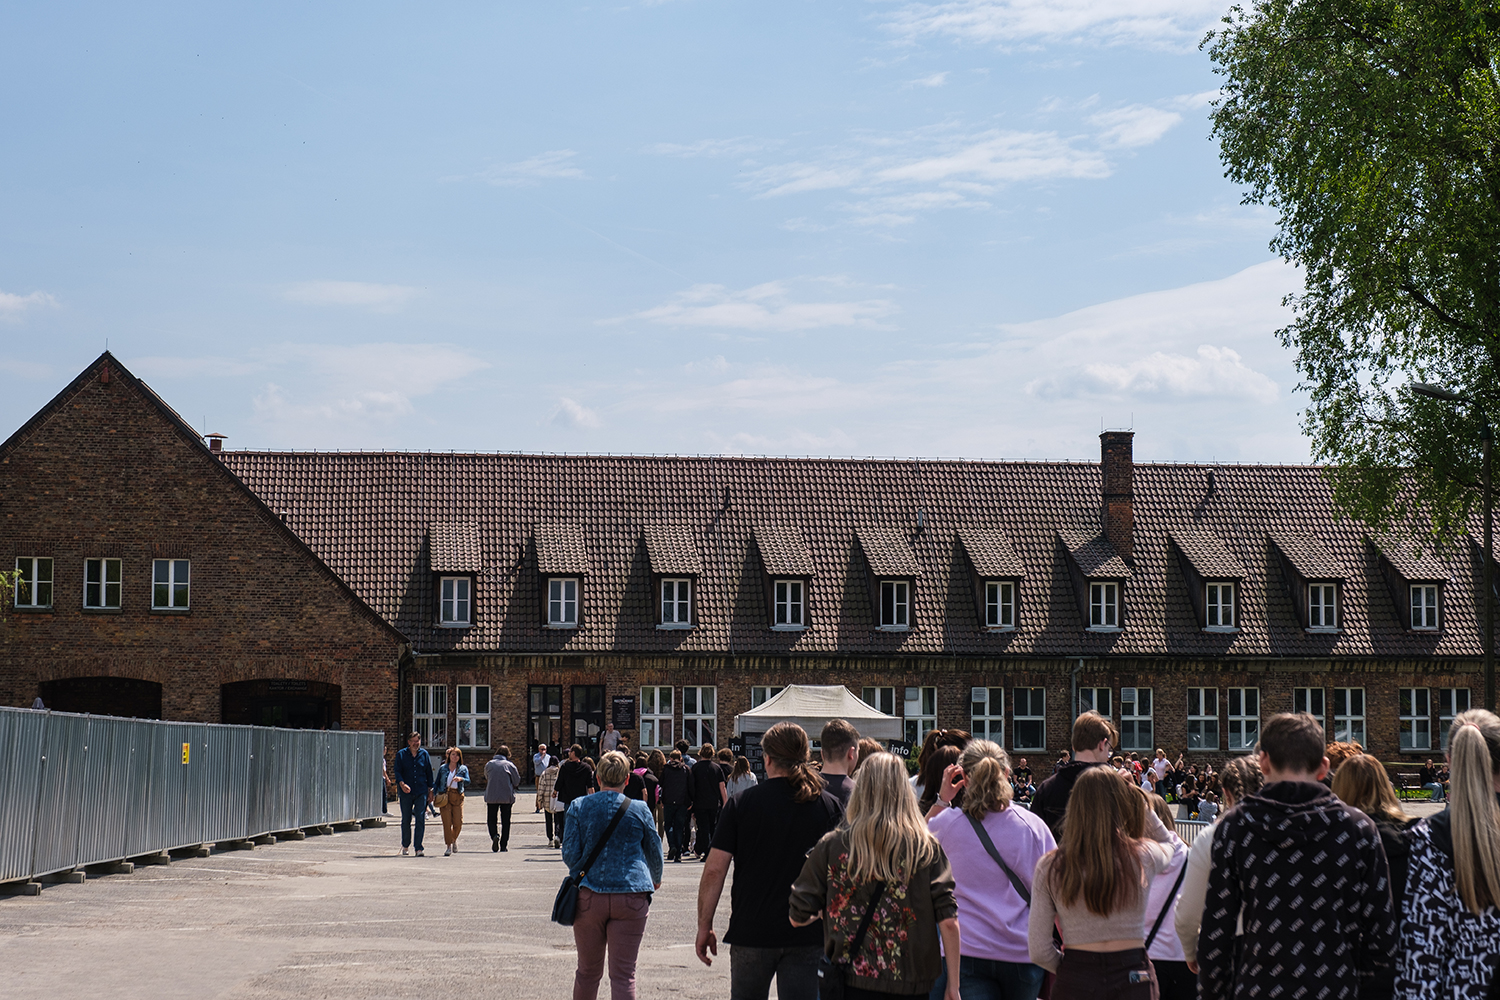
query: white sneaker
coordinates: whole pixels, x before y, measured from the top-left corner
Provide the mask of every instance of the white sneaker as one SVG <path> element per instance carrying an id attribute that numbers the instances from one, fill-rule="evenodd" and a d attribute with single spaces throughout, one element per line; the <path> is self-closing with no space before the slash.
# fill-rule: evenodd
<path id="1" fill-rule="evenodd" d="M 451 845 L 451 853 L 457 853 L 458 849 L 456 843 Z"/>
<path id="2" fill-rule="evenodd" d="M 452 847 L 450 846 L 445 848 L 444 856 L 450 856 L 452 853 Z"/>
<path id="3" fill-rule="evenodd" d="M 404 846 L 401 850 L 401 856 L 409 856 L 409 848 Z"/>

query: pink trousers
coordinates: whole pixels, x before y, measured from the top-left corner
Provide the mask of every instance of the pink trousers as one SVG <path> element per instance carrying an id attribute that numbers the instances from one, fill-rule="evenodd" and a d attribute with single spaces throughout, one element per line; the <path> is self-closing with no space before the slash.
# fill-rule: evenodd
<path id="1" fill-rule="evenodd" d="M 596 1000 L 607 957 L 612 1000 L 636 1000 L 635 971 L 638 953 L 647 922 L 650 899 L 647 893 L 595 893 L 585 887 L 580 887 L 576 914 L 573 928 L 578 959 L 572 1000 Z"/>

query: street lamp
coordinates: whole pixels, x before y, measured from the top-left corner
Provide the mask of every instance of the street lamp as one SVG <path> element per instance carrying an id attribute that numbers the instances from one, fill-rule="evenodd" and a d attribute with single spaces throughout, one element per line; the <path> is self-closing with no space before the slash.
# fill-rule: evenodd
<path id="1" fill-rule="evenodd" d="M 1431 384 L 1415 383 L 1409 387 L 1417 394 L 1437 400 L 1466 404 L 1480 416 L 1483 464 L 1482 481 L 1484 516 L 1484 573 L 1483 577 L 1484 621 L 1482 638 L 1484 659 L 1485 707 L 1493 713 L 1496 709 L 1496 692 L 1494 662 L 1494 628 L 1495 594 L 1493 547 L 1493 518 L 1492 467 L 1493 433 L 1487 416 L 1474 399 Z"/>

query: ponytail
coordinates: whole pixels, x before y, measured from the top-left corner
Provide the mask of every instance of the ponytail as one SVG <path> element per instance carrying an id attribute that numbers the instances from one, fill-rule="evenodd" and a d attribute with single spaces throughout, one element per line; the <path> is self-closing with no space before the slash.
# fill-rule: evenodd
<path id="1" fill-rule="evenodd" d="M 823 789 L 822 779 L 809 760 L 809 741 L 806 733 L 799 725 L 789 722 L 781 722 L 773 726 L 762 736 L 761 745 L 765 759 L 775 764 L 777 768 L 787 772 L 787 778 L 793 787 L 793 802 L 805 803 L 818 797 Z"/>
<path id="2" fill-rule="evenodd" d="M 1500 904 L 1500 808 L 1497 804 L 1494 779 L 1500 772 L 1500 717 L 1485 710 L 1471 710 L 1458 715 L 1450 728 L 1451 812 L 1456 884 L 1461 901 L 1470 912 L 1476 914 L 1493 905 Z"/>
<path id="3" fill-rule="evenodd" d="M 1005 751 L 993 742 L 981 739 L 970 742 L 964 749 L 959 762 L 963 768 L 965 783 L 962 808 L 971 817 L 982 821 L 988 813 L 1003 811 L 1011 805 L 1013 790 L 1009 775 L 1010 761 Z"/>

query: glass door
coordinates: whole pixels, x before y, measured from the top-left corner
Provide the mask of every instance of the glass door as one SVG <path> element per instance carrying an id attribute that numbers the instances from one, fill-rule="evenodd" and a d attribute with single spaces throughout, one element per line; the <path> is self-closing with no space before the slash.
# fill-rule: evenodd
<path id="1" fill-rule="evenodd" d="M 528 689 L 528 749 L 524 765 L 533 782 L 537 777 L 532 759 L 539 744 L 546 743 L 549 753 L 560 761 L 566 758 L 562 744 L 562 734 L 561 685 L 531 685 Z"/>
<path id="2" fill-rule="evenodd" d="M 574 685 L 571 689 L 572 719 L 572 741 L 583 747 L 585 756 L 593 757 L 597 761 L 599 757 L 598 741 L 606 720 L 605 709 L 605 685 Z"/>

